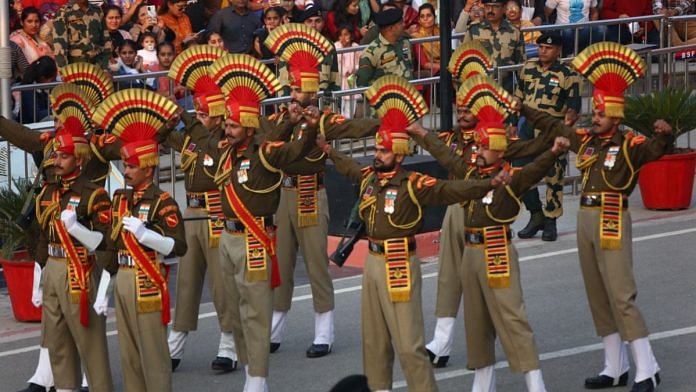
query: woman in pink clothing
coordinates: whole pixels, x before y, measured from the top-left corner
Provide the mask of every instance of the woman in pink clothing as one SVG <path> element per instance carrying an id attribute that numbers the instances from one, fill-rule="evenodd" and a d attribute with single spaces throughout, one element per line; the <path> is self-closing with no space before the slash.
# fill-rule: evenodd
<path id="1" fill-rule="evenodd" d="M 28 7 L 23 10 L 21 16 L 21 29 L 16 30 L 11 34 L 10 39 L 14 42 L 21 48 L 24 55 L 30 64 L 40 57 L 45 56 L 53 57 L 53 53 L 50 46 L 39 38 L 39 31 L 41 24 L 39 11 L 34 7 Z"/>

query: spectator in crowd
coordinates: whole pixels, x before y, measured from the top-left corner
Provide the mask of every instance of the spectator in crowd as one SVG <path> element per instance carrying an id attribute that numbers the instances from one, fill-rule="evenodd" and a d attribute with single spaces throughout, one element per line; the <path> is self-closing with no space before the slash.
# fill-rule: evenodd
<path id="1" fill-rule="evenodd" d="M 271 59 L 275 57 L 274 53 L 269 50 L 263 43 L 266 39 L 271 31 L 282 24 L 283 19 L 287 13 L 285 8 L 275 6 L 277 7 L 271 7 L 265 10 L 263 16 L 263 26 L 254 32 L 254 56 L 260 59 Z"/>
<path id="2" fill-rule="evenodd" d="M 530 20 L 526 20 L 522 19 L 522 8 L 520 0 L 507 0 L 505 14 L 507 19 L 511 24 L 519 29 L 529 27 L 533 27 L 536 25 Z M 537 31 L 523 33 L 525 45 L 532 45 L 536 46 L 536 40 L 541 36 L 541 32 Z"/>
<path id="3" fill-rule="evenodd" d="M 86 0 L 73 0 L 61 8 L 53 23 L 53 44 L 56 63 L 59 68 L 71 63 L 78 62 L 92 62 L 106 69 L 112 53 L 112 46 L 109 35 L 103 24 L 104 16 L 100 8 L 91 4 Z"/>
<path id="4" fill-rule="evenodd" d="M 125 26 L 136 14 L 138 7 L 143 4 L 147 4 L 147 0 L 109 0 L 108 3 L 121 9 L 122 18 L 121 21 L 121 27 Z"/>
<path id="5" fill-rule="evenodd" d="M 177 54 L 182 51 L 184 42 L 192 40 L 196 38 L 191 25 L 189 18 L 184 12 L 187 3 L 186 0 L 167 0 L 160 9 L 159 16 L 163 23 L 165 28 L 174 34 L 174 37 L 172 41 L 176 49 L 175 53 Z"/>
<path id="6" fill-rule="evenodd" d="M 467 0 L 464 6 L 457 19 L 454 30 L 455 30 L 455 33 L 465 33 L 468 29 L 469 25 L 475 23 L 479 23 L 483 18 L 483 8 L 479 0 Z"/>
<path id="7" fill-rule="evenodd" d="M 578 0 L 546 0 L 545 11 L 548 18 L 555 9 L 556 13 L 555 25 L 565 25 L 598 20 L 599 15 L 598 7 L 598 0 L 581 0 L 582 6 L 576 5 Z M 603 25 L 590 28 L 588 27 L 575 29 L 568 27 L 562 29 L 564 55 L 569 55 L 581 51 L 591 43 L 604 40 L 606 29 Z M 578 34 L 578 48 L 575 48 L 575 35 Z"/>
<path id="8" fill-rule="evenodd" d="M 404 30 L 403 15 L 402 11 L 398 9 L 387 9 L 375 15 L 374 21 L 379 27 L 379 37 L 370 44 L 361 55 L 357 75 L 357 86 L 367 86 L 374 81 L 385 75 L 392 74 L 403 77 L 408 80 L 413 78 L 412 54 L 409 41 L 401 36 Z"/>
<path id="9" fill-rule="evenodd" d="M 138 42 L 138 46 L 142 48 L 137 51 L 137 55 L 142 59 L 142 71 L 147 72 L 151 71 L 158 63 L 157 52 L 156 53 L 157 38 L 154 33 L 150 32 L 145 32 L 140 35 L 140 38 Z"/>
<path id="10" fill-rule="evenodd" d="M 20 18 L 22 14 L 23 10 L 23 4 L 21 0 L 9 0 L 9 7 L 10 5 L 9 13 L 10 11 L 9 20 L 9 31 L 13 31 L 16 29 L 20 28 Z"/>
<path id="11" fill-rule="evenodd" d="M 355 52 L 342 53 L 337 55 L 338 67 L 341 78 L 341 90 L 351 89 L 356 87 L 355 75 L 358 69 L 361 51 L 353 51 Z M 353 25 L 343 25 L 337 29 L 339 38 L 334 44 L 336 49 L 356 47 L 359 45 L 354 41 Z M 358 100 L 363 96 L 358 94 L 351 96 L 346 96 L 342 97 L 341 108 L 342 115 L 347 118 L 351 118 L 355 110 L 358 106 Z M 353 103 L 351 107 L 351 100 Z"/>
<path id="12" fill-rule="evenodd" d="M 208 27 L 209 29 L 218 33 L 222 36 L 225 43 L 225 47 L 232 53 L 241 53 L 248 54 L 252 52 L 254 32 L 261 27 L 261 22 L 259 18 L 248 9 L 248 0 L 230 0 L 229 6 L 217 12 L 212 18 Z"/>
<path id="13" fill-rule="evenodd" d="M 402 16 L 405 30 L 410 34 L 414 33 L 418 28 L 418 12 L 408 4 L 406 0 L 394 0 L 390 1 L 396 6 L 396 8 L 401 10 L 403 14 Z"/>
<path id="14" fill-rule="evenodd" d="M 440 15 L 439 6 L 439 0 L 412 0 L 410 3 L 411 7 L 416 10 L 420 10 L 420 7 L 425 4 L 429 4 L 433 6 L 435 18 L 439 23 L 439 13 Z"/>
<path id="15" fill-rule="evenodd" d="M 296 6 L 294 0 L 279 0 L 279 6 L 283 8 L 286 12 L 283 23 L 296 22 L 301 15 L 300 15 L 303 11 Z"/>
<path id="16" fill-rule="evenodd" d="M 14 31 L 10 36 L 10 40 L 17 44 L 21 49 L 25 58 L 29 63 L 33 63 L 38 58 L 45 55 L 53 57 L 53 52 L 50 46 L 39 38 L 39 31 L 41 23 L 39 12 L 35 7 L 28 7 L 23 10 L 21 16 L 21 28 Z"/>
<path id="17" fill-rule="evenodd" d="M 414 48 L 416 63 L 416 69 L 421 71 L 419 77 L 424 77 L 438 75 L 440 71 L 440 42 L 438 40 L 432 42 L 416 44 Z M 411 36 L 417 38 L 431 37 L 440 35 L 440 29 L 435 20 L 435 9 L 431 3 L 425 3 L 420 6 L 418 13 L 419 17 L 419 27 Z"/>
<path id="18" fill-rule="evenodd" d="M 111 40 L 112 46 L 114 48 L 120 47 L 125 40 L 132 40 L 130 33 L 120 28 L 122 26 L 123 12 L 120 7 L 114 5 L 110 5 L 104 8 L 105 21 L 105 25 Z"/>
<path id="19" fill-rule="evenodd" d="M 550 20 L 545 13 L 545 4 L 546 0 L 520 0 L 521 10 L 521 20 L 526 21 L 531 21 L 534 26 L 539 26 L 543 24 L 549 24 Z"/>
<path id="20" fill-rule="evenodd" d="M 645 38 L 647 42 L 659 45 L 659 32 L 655 27 L 654 23 L 650 22 L 643 22 L 630 25 L 626 24 L 611 25 L 607 26 L 607 40 L 628 44 L 634 40 L 642 42 Z M 652 0 L 603 0 L 600 15 L 600 19 L 622 19 L 652 14 Z"/>
<path id="21" fill-rule="evenodd" d="M 11 63 L 12 77 L 11 82 L 14 83 L 20 82 L 23 78 L 24 72 L 29 67 L 29 63 L 24 54 L 20 46 L 13 41 L 10 41 L 11 59 Z"/>
<path id="22" fill-rule="evenodd" d="M 197 44 L 204 45 L 209 45 L 225 50 L 224 43 L 222 37 L 218 32 L 207 30 L 198 36 Z"/>
<path id="23" fill-rule="evenodd" d="M 206 14 L 206 8 L 203 0 L 187 0 L 187 4 L 185 10 L 185 12 L 188 17 L 192 27 L 192 31 L 199 32 L 205 29 L 209 21 L 209 17 Z"/>
<path id="24" fill-rule="evenodd" d="M 49 117 L 49 89 L 37 89 L 33 90 L 22 91 L 21 96 L 21 107 L 22 107 L 20 119 L 21 123 L 26 124 L 44 121 Z M 26 69 L 22 83 L 24 85 L 38 83 L 46 83 L 55 82 L 57 75 L 57 68 L 56 63 L 50 56 L 42 56 L 37 59 Z"/>
<path id="25" fill-rule="evenodd" d="M 175 84 L 167 75 L 156 78 L 153 82 L 148 82 L 154 90 L 164 96 L 176 101 L 184 97 L 186 91 L 185 87 Z M 165 41 L 158 44 L 156 48 L 158 60 L 159 64 L 151 68 L 152 72 L 163 71 L 167 71 L 170 69 L 175 57 L 175 48 L 173 43 Z"/>
<path id="26" fill-rule="evenodd" d="M 131 19 L 132 23 L 132 26 L 129 31 L 131 38 L 138 43 L 140 34 L 147 32 L 151 32 L 155 34 L 157 38 L 157 43 L 165 41 L 164 23 L 156 16 L 152 16 L 148 14 L 147 4 L 141 3 L 135 7 L 135 11 Z"/>
<path id="27" fill-rule="evenodd" d="M 369 45 L 378 38 L 380 32 L 380 28 L 376 23 L 372 23 L 372 24 L 364 35 L 360 41 L 360 45 Z M 389 9 L 396 9 L 396 5 L 392 2 L 386 2 L 382 7 L 382 11 L 385 11 Z M 403 31 L 401 35 L 406 40 L 410 39 L 410 36 L 407 32 Z"/>
<path id="28" fill-rule="evenodd" d="M 653 10 L 654 14 L 661 14 L 668 17 L 684 15 L 693 12 L 693 0 L 653 0 Z M 696 21 L 682 21 L 678 22 L 674 22 L 672 32 L 670 36 L 672 46 L 678 45 L 689 44 L 696 42 Z M 659 23 L 657 20 L 655 24 L 659 30 Z"/>
<path id="29" fill-rule="evenodd" d="M 337 0 L 334 4 L 333 10 L 327 14 L 326 23 L 326 29 L 327 37 L 333 41 L 339 40 L 339 26 L 350 25 L 353 33 L 352 41 L 359 42 L 362 37 L 368 30 L 367 26 L 363 23 L 359 4 L 359 0 Z"/>
<path id="30" fill-rule="evenodd" d="M 117 48 L 116 52 L 118 57 L 110 60 L 109 69 L 113 75 L 117 76 L 124 75 L 136 75 L 143 72 L 143 58 L 137 55 L 137 45 L 134 41 L 127 39 Z M 131 80 L 118 83 L 118 89 L 121 89 L 133 87 L 144 87 L 144 82 L 141 79 L 137 80 Z"/>
<path id="31" fill-rule="evenodd" d="M 464 38 L 464 42 L 474 41 L 479 41 L 489 52 L 494 63 L 494 67 L 521 64 L 526 60 L 524 41 L 521 31 L 504 18 L 504 9 L 506 0 L 484 0 L 484 4 L 485 20 L 470 26 Z M 503 78 L 501 82 L 502 87 L 509 92 L 513 90 L 514 72 L 509 72 Z"/>

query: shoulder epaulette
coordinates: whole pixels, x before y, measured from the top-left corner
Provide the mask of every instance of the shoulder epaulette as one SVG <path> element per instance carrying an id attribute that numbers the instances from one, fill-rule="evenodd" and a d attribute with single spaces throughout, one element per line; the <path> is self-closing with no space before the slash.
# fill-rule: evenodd
<path id="1" fill-rule="evenodd" d="M 368 175 L 374 171 L 373 167 L 371 166 L 366 166 L 362 168 L 361 169 L 361 170 L 363 177 Z"/>
<path id="2" fill-rule="evenodd" d="M 418 172 L 414 172 L 409 175 L 409 181 L 415 184 L 417 189 L 421 189 L 425 186 L 430 187 L 434 186 L 437 182 L 437 178 L 432 177 Z"/>
<path id="3" fill-rule="evenodd" d="M 624 139 L 628 140 L 629 146 L 630 147 L 634 147 L 643 143 L 647 140 L 645 136 L 641 135 L 638 135 L 630 131 L 629 131 L 624 134 Z"/>
<path id="4" fill-rule="evenodd" d="M 178 208 L 176 204 L 172 204 L 161 209 L 158 213 L 159 216 L 164 216 L 169 213 L 175 212 L 179 209 Z"/>
<path id="5" fill-rule="evenodd" d="M 590 130 L 585 128 L 576 128 L 575 133 L 582 138 L 581 141 L 584 142 L 588 140 L 588 139 L 592 137 L 592 134 Z"/>
<path id="6" fill-rule="evenodd" d="M 162 201 L 164 201 L 172 197 L 170 195 L 168 192 L 165 191 L 160 194 L 159 199 Z"/>
<path id="7" fill-rule="evenodd" d="M 332 114 L 329 120 L 330 125 L 331 124 L 340 124 L 344 123 L 346 119 L 343 115 L 337 114 Z"/>
<path id="8" fill-rule="evenodd" d="M 266 154 L 270 153 L 271 149 L 277 148 L 284 145 L 286 143 L 283 141 L 268 141 L 263 143 L 263 149 Z"/>

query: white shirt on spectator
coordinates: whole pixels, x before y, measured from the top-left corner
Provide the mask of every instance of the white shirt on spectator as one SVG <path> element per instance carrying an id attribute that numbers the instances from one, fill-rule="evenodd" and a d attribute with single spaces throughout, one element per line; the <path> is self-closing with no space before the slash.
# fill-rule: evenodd
<path id="1" fill-rule="evenodd" d="M 545 6 L 550 9 L 556 9 L 557 13 L 556 24 L 563 24 L 587 22 L 589 19 L 590 8 L 596 8 L 598 4 L 598 0 L 546 0 Z"/>

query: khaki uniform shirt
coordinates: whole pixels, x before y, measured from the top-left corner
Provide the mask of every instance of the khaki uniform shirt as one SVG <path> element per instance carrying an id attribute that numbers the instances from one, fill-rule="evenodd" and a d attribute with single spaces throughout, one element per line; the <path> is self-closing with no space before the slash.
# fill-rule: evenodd
<path id="1" fill-rule="evenodd" d="M 571 143 L 570 150 L 578 154 L 577 161 L 593 162 L 581 170 L 583 175 L 582 192 L 617 192 L 629 196 L 632 192 L 638 179 L 637 171 L 646 163 L 660 158 L 673 143 L 673 136 L 659 135 L 650 139 L 627 132 L 619 131 L 607 138 L 595 135 L 588 129 L 575 129 L 567 126 L 561 121 L 541 112 L 532 109 L 524 105 L 521 113 L 537 128 L 545 132 L 552 132 L 569 139 Z"/>
<path id="2" fill-rule="evenodd" d="M 545 70 L 539 60 L 531 60 L 526 62 L 520 74 L 520 82 L 516 87 L 515 95 L 532 108 L 545 112 L 557 118 L 562 118 L 568 109 L 572 109 L 579 113 L 581 108 L 581 104 L 579 92 L 579 76 L 569 67 L 557 61 Z"/>
<path id="3" fill-rule="evenodd" d="M 359 68 L 357 74 L 357 86 L 367 86 L 381 77 L 385 75 L 397 75 L 409 80 L 413 79 L 413 66 L 411 48 L 409 41 L 401 37 L 396 43 L 392 44 L 381 35 L 374 41 L 362 52 L 359 62 Z"/>
<path id="4" fill-rule="evenodd" d="M 447 205 L 466 200 L 483 197 L 491 188 L 490 180 L 474 181 L 466 181 L 462 180 L 450 181 L 439 180 L 420 173 L 399 169 L 391 178 L 379 180 L 371 167 L 362 168 L 352 159 L 332 149 L 329 157 L 334 161 L 337 171 L 351 180 L 361 184 L 360 198 L 363 202 L 371 198 L 376 198 L 376 202 L 360 211 L 360 216 L 366 223 L 366 232 L 369 238 L 380 240 L 392 238 L 414 236 L 419 230 L 423 221 L 422 206 L 428 204 L 436 204 Z"/>
<path id="5" fill-rule="evenodd" d="M 75 62 L 89 62 L 99 65 L 104 69 L 108 69 L 108 62 L 113 50 L 109 35 L 104 24 L 104 16 L 100 8 L 92 4 L 88 5 L 87 9 L 83 11 L 76 2 L 72 0 L 62 7 L 53 22 L 54 29 L 53 38 L 53 44 L 56 63 L 59 68 Z"/>
<path id="6" fill-rule="evenodd" d="M 46 263 L 48 256 L 48 244 L 62 244 L 55 227 L 62 211 L 70 204 L 77 214 L 77 221 L 90 230 L 107 233 L 111 224 L 111 202 L 105 189 L 93 183 L 85 175 L 81 174 L 71 182 L 60 181 L 43 186 L 41 193 L 37 197 L 36 214 L 40 227 L 40 234 L 37 249 L 37 262 L 42 265 Z M 75 247 L 83 247 L 79 241 L 72 237 Z M 52 207 L 57 192 L 59 207 Z M 105 242 L 101 243 L 99 249 L 105 249 Z"/>

